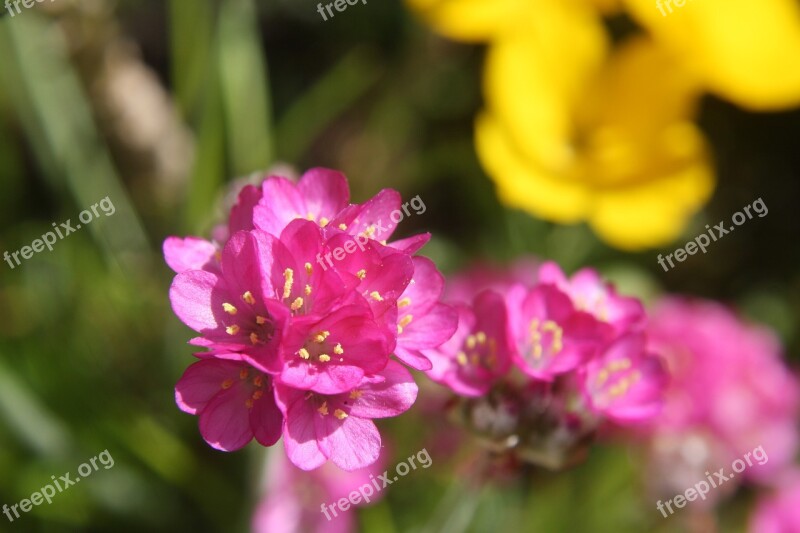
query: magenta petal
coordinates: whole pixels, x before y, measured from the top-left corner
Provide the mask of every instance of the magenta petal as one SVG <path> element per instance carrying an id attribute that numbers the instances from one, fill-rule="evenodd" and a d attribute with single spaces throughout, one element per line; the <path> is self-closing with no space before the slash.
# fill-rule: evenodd
<path id="1" fill-rule="evenodd" d="M 386 368 L 377 374 L 383 377 L 384 382 L 363 384 L 357 388 L 361 394 L 354 402 L 350 410 L 352 416 L 364 418 L 383 418 L 396 416 L 408 410 L 414 403 L 417 397 L 418 389 L 411 374 L 401 365 L 391 360 Z"/>
<path id="2" fill-rule="evenodd" d="M 320 440 L 320 447 L 332 462 L 344 470 L 351 471 L 368 466 L 376 461 L 380 455 L 381 441 L 380 435 L 373 421 L 350 416 L 341 421 L 331 416 L 317 418 L 317 424 L 328 435 Z"/>
<path id="3" fill-rule="evenodd" d="M 388 240 L 396 228 L 396 225 L 391 221 L 390 216 L 392 212 L 400 209 L 402 201 L 400 194 L 396 191 L 392 189 L 384 189 L 365 203 L 361 205 L 361 209 L 356 219 L 352 224 L 348 226 L 348 233 L 355 235 L 359 235 L 373 227 L 374 231 L 370 236 L 377 241 L 381 241 Z"/>
<path id="4" fill-rule="evenodd" d="M 198 270 L 191 270 L 177 275 L 173 281 L 170 290 L 170 298 L 173 310 L 178 317 L 188 326 L 196 331 L 201 332 L 217 329 L 219 325 L 212 309 L 222 309 L 222 305 L 226 292 L 222 280 L 215 274 Z"/>
<path id="5" fill-rule="evenodd" d="M 431 233 L 424 233 L 401 239 L 388 243 L 387 246 L 409 254 L 413 254 L 420 250 L 425 244 L 431 240 Z"/>
<path id="6" fill-rule="evenodd" d="M 413 349 L 407 349 L 402 346 L 399 343 L 394 352 L 395 357 L 404 364 L 416 370 L 427 372 L 433 368 L 433 364 L 429 358 L 422 354 L 419 350 Z"/>
<path id="7" fill-rule="evenodd" d="M 304 203 L 293 182 L 285 178 L 272 176 L 262 184 L 262 191 L 263 197 L 260 203 L 253 209 L 253 219 L 255 227 L 278 237 L 288 223 L 297 217 L 305 217 L 306 213 L 303 213 Z"/>
<path id="8" fill-rule="evenodd" d="M 223 390 L 222 383 L 229 379 L 238 381 L 240 371 L 244 366 L 240 363 L 210 359 L 206 359 L 197 362 L 189 366 L 175 386 L 175 394 L 176 402 L 181 410 L 190 414 L 195 414 L 199 411 L 217 394 Z"/>
<path id="9" fill-rule="evenodd" d="M 176 237 L 168 237 L 163 244 L 163 252 L 166 262 L 170 268 L 179 274 L 185 271 L 192 270 L 216 270 L 214 257 L 218 249 L 212 243 L 203 239 L 195 237 L 180 238 Z"/>
<path id="10" fill-rule="evenodd" d="M 458 314 L 452 306 L 439 303 L 431 310 L 420 318 L 412 320 L 410 324 L 404 328 L 402 333 L 398 337 L 398 347 L 410 349 L 424 349 L 435 348 L 451 338 L 458 325 Z"/>
<path id="11" fill-rule="evenodd" d="M 308 212 L 314 214 L 317 219 L 324 217 L 330 220 L 340 211 L 348 205 L 350 197 L 349 188 L 346 177 L 341 173 L 333 170 L 322 168 L 312 168 L 303 174 L 298 183 L 297 189 L 304 200 Z"/>
<path id="12" fill-rule="evenodd" d="M 250 424 L 250 412 L 245 403 L 249 398 L 251 391 L 239 380 L 232 387 L 217 394 L 200 413 L 199 421 L 200 431 L 207 443 L 214 448 L 223 451 L 234 451 L 243 447 L 252 440 L 253 434 Z"/>
<path id="13" fill-rule="evenodd" d="M 276 401 L 285 415 L 285 421 L 283 434 L 286 453 L 292 463 L 299 468 L 306 471 L 315 469 L 324 464 L 327 459 L 320 450 L 317 441 L 317 433 L 315 425 L 315 418 L 320 416 L 314 408 L 313 404 L 304 399 L 305 391 L 294 389 L 280 385 L 276 385 Z"/>
<path id="14" fill-rule="evenodd" d="M 409 304 L 401 310 L 401 316 L 407 313 L 413 316 L 418 317 L 428 312 L 440 298 L 444 288 L 444 278 L 430 259 L 423 257 L 413 257 L 413 282 L 408 285 L 402 295 L 401 300 L 408 298 Z"/>
<path id="15" fill-rule="evenodd" d="M 234 234 L 238 231 L 248 231 L 254 229 L 253 220 L 253 210 L 262 198 L 262 193 L 260 189 L 252 185 L 245 185 L 239 193 L 237 202 L 231 209 L 228 226 L 230 235 Z"/>
<path id="16" fill-rule="evenodd" d="M 271 385 L 264 391 L 264 395 L 259 399 L 254 401 L 253 407 L 250 413 L 250 424 L 256 439 L 259 443 L 265 446 L 271 446 L 277 442 L 281 435 L 283 423 L 283 416 L 275 402 L 272 386 Z"/>

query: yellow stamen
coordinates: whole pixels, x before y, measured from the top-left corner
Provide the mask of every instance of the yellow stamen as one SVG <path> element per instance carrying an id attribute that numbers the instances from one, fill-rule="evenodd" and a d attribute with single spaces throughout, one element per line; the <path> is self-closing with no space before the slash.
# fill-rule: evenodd
<path id="1" fill-rule="evenodd" d="M 327 403 L 325 400 L 322 405 L 318 408 L 318 412 L 323 415 L 323 416 L 328 415 L 328 410 Z"/>
<path id="2" fill-rule="evenodd" d="M 294 300 L 290 306 L 291 310 L 296 311 L 301 308 L 304 304 L 304 301 L 302 297 L 299 297 Z"/>
<path id="3" fill-rule="evenodd" d="M 313 271 L 312 263 L 306 262 L 304 266 L 307 275 L 311 275 Z"/>
<path id="4" fill-rule="evenodd" d="M 476 337 L 473 335 L 469 335 L 466 340 L 466 347 L 471 350 L 472 348 L 473 350 L 476 344 Z"/>
<path id="5" fill-rule="evenodd" d="M 326 354 L 320 354 L 318 358 L 320 362 L 324 362 L 322 363 L 328 362 L 331 360 L 330 356 Z"/>
<path id="6" fill-rule="evenodd" d="M 306 360 L 309 359 L 310 355 L 306 348 L 301 348 L 297 353 L 301 358 Z"/>
<path id="7" fill-rule="evenodd" d="M 309 212 L 308 212 L 306 216 L 307 220 L 312 221 L 314 220 L 314 216 L 313 213 Z"/>
<path id="8" fill-rule="evenodd" d="M 359 390 L 352 390 L 349 395 L 350 399 L 356 399 L 360 398 L 363 394 L 363 392 Z"/>
<path id="9" fill-rule="evenodd" d="M 373 291 L 370 293 L 370 297 L 376 301 L 381 302 L 379 301 L 383 301 L 383 297 L 380 295 L 378 291 Z"/>
<path id="10" fill-rule="evenodd" d="M 322 217 L 319 222 L 320 226 L 324 228 L 329 223 L 329 219 Z"/>
<path id="11" fill-rule="evenodd" d="M 243 300 L 250 305 L 254 305 L 255 303 L 255 299 L 251 292 L 250 291 L 246 291 L 242 296 Z"/>
<path id="12" fill-rule="evenodd" d="M 363 280 L 366 276 L 366 270 L 364 269 L 362 269 L 358 271 L 356 275 L 360 280 Z"/>
<path id="13" fill-rule="evenodd" d="M 221 387 L 224 389 L 229 389 L 233 384 L 233 380 L 231 379 L 227 379 L 222 382 Z"/>
<path id="14" fill-rule="evenodd" d="M 467 355 L 463 352 L 459 352 L 457 355 L 457 361 L 460 365 L 465 366 L 468 362 Z"/>
<path id="15" fill-rule="evenodd" d="M 322 331 L 313 336 L 313 341 L 317 343 L 321 343 L 325 341 L 326 338 L 330 335 L 330 331 Z"/>
<path id="16" fill-rule="evenodd" d="M 265 317 L 258 315 L 260 316 L 256 316 L 256 320 L 257 324 L 262 325 L 266 322 L 267 319 Z"/>
<path id="17" fill-rule="evenodd" d="M 306 296 L 310 296 L 312 292 L 312 287 L 309 285 L 305 285 L 304 292 L 304 293 Z"/>
<path id="18" fill-rule="evenodd" d="M 341 343 L 337 343 L 334 348 L 334 350 L 333 350 L 336 355 L 340 355 L 344 353 L 344 351 L 341 345 Z"/>
<path id="19" fill-rule="evenodd" d="M 240 327 L 237 325 L 233 325 L 226 327 L 226 332 L 230 335 L 235 335 L 240 331 Z"/>
<path id="20" fill-rule="evenodd" d="M 249 338 L 252 344 L 254 345 L 258 344 L 259 340 L 259 339 L 256 333 L 254 332 L 252 332 L 249 336 Z"/>
<path id="21" fill-rule="evenodd" d="M 252 398 L 253 400 L 257 400 L 261 398 L 263 396 L 264 392 L 262 390 L 258 390 L 254 392 Z"/>
<path id="22" fill-rule="evenodd" d="M 347 229 L 347 227 L 344 223 L 340 223 L 338 227 L 339 229 L 343 231 Z"/>
<path id="23" fill-rule="evenodd" d="M 245 368 L 246 369 L 241 369 L 240 374 L 240 379 L 244 380 L 245 379 L 247 378 L 249 374 L 249 370 Z"/>
<path id="24" fill-rule="evenodd" d="M 288 298 L 291 294 L 292 287 L 293 283 L 293 270 L 289 268 L 284 270 L 284 279 L 285 281 L 283 291 L 283 299 Z"/>
<path id="25" fill-rule="evenodd" d="M 245 405 L 247 409 L 251 409 L 253 406 L 253 401 L 252 399 L 248 399 L 245 401 Z"/>
<path id="26" fill-rule="evenodd" d="M 477 332 L 475 336 L 479 345 L 481 345 L 485 344 L 487 338 L 485 333 L 481 331 L 482 332 Z"/>
<path id="27" fill-rule="evenodd" d="M 237 314 L 237 310 L 238 311 L 236 307 L 229 303 L 223 303 L 222 305 L 225 312 L 231 315 L 233 315 Z"/>
<path id="28" fill-rule="evenodd" d="M 399 323 L 402 328 L 404 328 L 408 326 L 412 321 L 414 316 L 410 315 L 406 315 L 401 319 Z"/>
<path id="29" fill-rule="evenodd" d="M 369 238 L 372 238 L 376 230 L 376 229 L 375 225 L 371 225 L 361 234 Z"/>
<path id="30" fill-rule="evenodd" d="M 263 377 L 262 375 L 258 375 L 253 381 L 254 385 L 255 385 L 258 387 L 263 387 Z"/>
<path id="31" fill-rule="evenodd" d="M 339 420 L 343 420 L 343 419 L 348 417 L 348 416 L 345 412 L 340 409 L 336 409 L 334 413 L 334 414 Z"/>
<path id="32" fill-rule="evenodd" d="M 411 304 L 411 300 L 409 297 L 405 297 L 399 301 L 398 304 L 398 308 L 401 308 L 406 307 Z"/>

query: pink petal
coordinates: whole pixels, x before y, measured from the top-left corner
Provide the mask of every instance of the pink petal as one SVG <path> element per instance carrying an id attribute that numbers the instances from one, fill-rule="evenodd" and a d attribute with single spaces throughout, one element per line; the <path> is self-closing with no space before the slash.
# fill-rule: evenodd
<path id="1" fill-rule="evenodd" d="M 391 360 L 384 370 L 378 373 L 385 380 L 379 383 L 363 384 L 357 388 L 361 394 L 357 399 L 349 400 L 354 403 L 350 409 L 350 415 L 370 419 L 391 417 L 396 416 L 406 411 L 414 404 L 418 392 L 418 388 L 409 372 L 401 365 Z"/>
<path id="2" fill-rule="evenodd" d="M 192 270 L 217 270 L 215 256 L 217 249 L 212 243 L 203 239 L 196 237 L 188 237 L 184 238 L 172 237 L 168 237 L 163 244 L 163 252 L 166 262 L 170 268 L 179 274 L 185 271 Z"/>
<path id="3" fill-rule="evenodd" d="M 380 435 L 373 421 L 350 416 L 341 421 L 330 415 L 317 418 L 317 433 L 326 436 L 320 439 L 319 446 L 323 453 L 335 464 L 344 470 L 351 471 L 366 467 L 375 462 L 379 457 L 381 445 Z"/>
<path id="4" fill-rule="evenodd" d="M 421 249 L 431 238 L 431 233 L 423 233 L 406 238 L 394 241 L 387 244 L 390 247 L 412 255 Z"/>
<path id="5" fill-rule="evenodd" d="M 277 442 L 281 435 L 283 423 L 283 416 L 275 402 L 272 384 L 264 389 L 264 396 L 254 402 L 253 408 L 250 412 L 250 424 L 256 439 L 259 443 L 265 446 L 271 446 Z"/>
<path id="6" fill-rule="evenodd" d="M 217 394 L 200 413 L 199 421 L 200 431 L 207 443 L 214 448 L 223 451 L 234 451 L 243 447 L 252 440 L 253 434 L 250 424 L 250 412 L 245 403 L 251 395 L 251 390 L 239 379 L 232 387 Z"/>
<path id="7" fill-rule="evenodd" d="M 234 234 L 238 231 L 248 231 L 254 229 L 253 218 L 253 212 L 255 207 L 262 198 L 262 191 L 258 188 L 252 185 L 245 185 L 239 193 L 237 202 L 231 209 L 228 226 L 230 235 Z"/>
<path id="8" fill-rule="evenodd" d="M 298 183 L 297 189 L 305 202 L 306 210 L 314 215 L 317 222 L 322 217 L 332 220 L 336 214 L 348 205 L 350 197 L 349 188 L 346 177 L 340 172 L 323 168 L 312 168 L 303 174 Z"/>
<path id="9" fill-rule="evenodd" d="M 239 372 L 244 366 L 240 363 L 210 359 L 199 361 L 189 366 L 175 386 L 175 399 L 180 409 L 190 414 L 194 414 L 203 409 L 208 402 L 217 394 L 224 390 L 221 384 L 229 379 L 236 383 L 239 379 Z"/>
<path id="10" fill-rule="evenodd" d="M 408 306 L 401 309 L 401 315 L 408 313 L 415 317 L 422 316 L 432 308 L 440 298 L 444 289 L 444 277 L 438 270 L 435 265 L 430 259 L 423 257 L 413 257 L 413 282 L 409 284 L 400 299 L 408 298 L 411 302 Z"/>
<path id="11" fill-rule="evenodd" d="M 428 349 L 437 347 L 452 337 L 458 325 L 458 314 L 452 306 L 438 303 L 428 313 L 419 318 L 415 318 L 406 326 L 398 337 L 398 347 L 395 351 L 402 347 L 406 349 Z"/>
<path id="12" fill-rule="evenodd" d="M 222 280 L 216 275 L 209 272 L 197 270 L 190 270 L 177 275 L 173 281 L 170 290 L 170 298 L 173 311 L 185 324 L 196 331 L 201 332 L 218 329 L 220 326 L 213 311 L 215 309 L 222 309 L 222 303 L 226 300 L 227 290 Z"/>
<path id="13" fill-rule="evenodd" d="M 400 209 L 402 202 L 402 198 L 398 192 L 392 189 L 384 189 L 361 206 L 360 212 L 352 224 L 348 225 L 348 233 L 355 235 L 359 235 L 366 231 L 371 227 L 376 228 L 371 237 L 377 241 L 388 240 L 396 228 L 395 224 L 391 221 L 390 216 L 392 212 Z"/>
<path id="14" fill-rule="evenodd" d="M 262 191 L 263 197 L 260 204 L 255 207 L 253 213 L 254 226 L 277 237 L 292 220 L 299 217 L 305 217 L 306 213 L 302 212 L 305 206 L 302 198 L 293 182 L 285 178 L 272 176 L 262 184 Z"/>
<path id="15" fill-rule="evenodd" d="M 315 425 L 315 417 L 322 416 L 314 409 L 314 404 L 303 399 L 306 391 L 294 389 L 279 384 L 275 386 L 276 394 L 276 402 L 285 415 L 285 421 L 283 433 L 285 450 L 291 462 L 300 469 L 308 471 L 317 468 L 326 462 L 326 456 L 321 452 L 317 442 L 317 433 Z"/>

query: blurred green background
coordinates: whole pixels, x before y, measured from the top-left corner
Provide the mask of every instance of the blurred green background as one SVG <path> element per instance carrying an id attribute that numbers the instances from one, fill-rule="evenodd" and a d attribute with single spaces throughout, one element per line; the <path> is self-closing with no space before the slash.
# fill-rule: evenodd
<path id="1" fill-rule="evenodd" d="M 761 196 L 770 212 L 665 274 L 655 261 L 659 250 L 627 255 L 605 246 L 584 226 L 559 227 L 501 207 L 475 156 L 472 121 L 481 104 L 482 47 L 456 44 L 437 37 L 413 18 L 400 2 L 371 0 L 323 22 L 312 1 L 195 0 L 91 1 L 57 0 L 0 21 L 0 249 L 13 252 L 108 195 L 117 209 L 12 269 L 4 261 L 0 274 L 0 501 L 12 505 L 107 448 L 117 463 L 10 524 L 0 517 L 0 531 L 245 531 L 256 501 L 264 449 L 252 444 L 245 452 L 226 454 L 211 450 L 200 437 L 195 418 L 181 413 L 174 404 L 172 387 L 190 361 L 189 332 L 171 313 L 167 293 L 172 273 L 161 260 L 160 244 L 167 235 L 207 235 L 223 215 L 231 180 L 270 168 L 325 166 L 342 170 L 350 178 L 354 201 L 362 201 L 386 186 L 399 189 L 405 198 L 420 195 L 428 210 L 403 222 L 402 234 L 431 230 L 435 238 L 425 251 L 448 273 L 480 258 L 506 262 L 526 253 L 559 261 L 566 270 L 596 265 L 627 291 L 646 298 L 661 290 L 702 295 L 740 306 L 744 313 L 777 329 L 792 356 L 798 354 L 800 310 L 800 234 L 796 206 L 800 196 L 800 112 L 752 115 L 714 98 L 705 99 L 700 122 L 714 149 L 720 184 L 709 206 L 668 252 Z M 642 494 L 635 452 L 600 446 L 586 463 L 560 475 L 533 470 L 521 480 L 473 490 L 450 467 L 457 459 L 432 454 L 433 468 L 416 472 L 388 492 L 384 501 L 359 513 L 366 531 L 645 531 L 669 528 Z M 417 407 L 409 415 L 383 425 L 399 460 L 427 445 L 419 426 L 433 424 Z M 736 510 L 726 531 L 738 530 Z"/>

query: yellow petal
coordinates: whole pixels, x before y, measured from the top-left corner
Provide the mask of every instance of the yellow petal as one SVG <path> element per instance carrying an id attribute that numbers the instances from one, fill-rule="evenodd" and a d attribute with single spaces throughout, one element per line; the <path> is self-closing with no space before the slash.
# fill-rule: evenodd
<path id="1" fill-rule="evenodd" d="M 797 105 L 800 101 L 800 8 L 796 0 L 684 0 L 686 4 L 679 8 L 675 1 L 660 0 L 664 15 L 652 0 L 625 0 L 636 19 L 649 29 L 658 41 L 681 55 L 682 60 L 707 89 L 742 106 L 757 110 L 772 110 Z"/>

